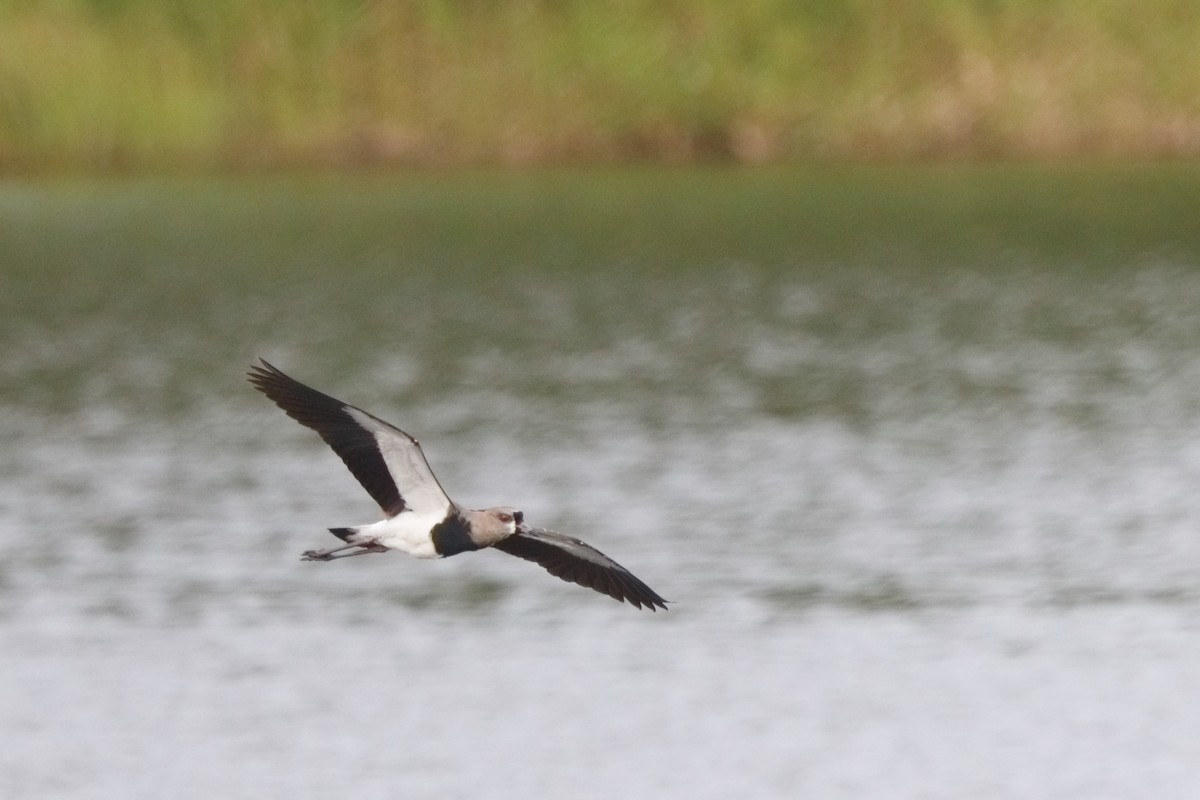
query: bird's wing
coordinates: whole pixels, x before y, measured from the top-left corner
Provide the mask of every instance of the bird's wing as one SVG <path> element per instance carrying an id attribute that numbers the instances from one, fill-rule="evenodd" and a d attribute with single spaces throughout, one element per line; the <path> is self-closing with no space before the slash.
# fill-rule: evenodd
<path id="1" fill-rule="evenodd" d="M 497 542 L 494 547 L 507 553 L 539 564 L 551 574 L 565 581 L 572 582 L 622 601 L 628 601 L 637 608 L 646 607 L 653 611 L 658 607 L 666 609 L 666 601 L 621 565 L 581 540 L 552 531 L 538 528 L 525 528 Z"/>
<path id="2" fill-rule="evenodd" d="M 372 415 L 294 380 L 261 358 L 261 366 L 252 366 L 248 374 L 248 380 L 294 419 L 317 432 L 337 454 L 364 488 L 390 517 L 408 509 L 420 513 L 444 513 L 453 505 L 430 468 L 418 441 L 407 433 Z"/>

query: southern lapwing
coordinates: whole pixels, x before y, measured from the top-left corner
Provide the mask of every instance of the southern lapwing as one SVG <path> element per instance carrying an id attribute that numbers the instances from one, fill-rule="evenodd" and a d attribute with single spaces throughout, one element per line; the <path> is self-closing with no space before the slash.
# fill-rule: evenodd
<path id="1" fill-rule="evenodd" d="M 583 541 L 549 530 L 526 526 L 521 510 L 504 506 L 478 510 L 465 510 L 447 496 L 428 464 L 419 442 L 413 436 L 374 416 L 294 380 L 261 358 L 261 365 L 251 366 L 247 379 L 291 417 L 319 434 L 383 510 L 385 519 L 362 526 L 329 529 L 345 544 L 323 550 L 310 550 L 302 553 L 302 561 L 320 561 L 397 550 L 418 558 L 438 558 L 490 547 L 536 563 L 553 575 L 641 608 L 666 609 L 666 601 L 628 570 Z"/>

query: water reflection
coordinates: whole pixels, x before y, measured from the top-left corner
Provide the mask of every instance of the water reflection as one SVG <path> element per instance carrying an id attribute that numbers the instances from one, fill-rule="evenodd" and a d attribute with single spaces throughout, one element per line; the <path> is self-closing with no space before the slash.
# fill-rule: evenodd
<path id="1" fill-rule="evenodd" d="M 413 794 L 712 796 L 1023 796 L 1029 783 L 1047 797 L 1107 796 L 1192 787 L 1200 730 L 1177 701 L 1193 682 L 1195 642 L 1200 399 L 1200 244 L 1182 202 L 1200 191 L 1186 171 L 1138 177 L 1117 169 L 1104 175 L 903 173 L 606 175 L 209 184 L 177 183 L 5 189 L 0 445 L 0 631 L 6 656 L 5 740 L 22 744 L 0 760 L 0 795 L 125 796 L 149 785 L 178 797 L 357 794 L 391 797 L 400 773 Z M 243 385 L 242 372 L 256 355 L 418 433 L 452 496 L 471 506 L 518 503 L 534 523 L 583 535 L 678 603 L 669 614 L 641 615 L 494 552 L 429 564 L 390 557 L 301 565 L 298 552 L 325 543 L 324 527 L 362 521 L 373 506 L 332 454 Z M 1160 214 L 1125 216 L 1114 196 L 1157 204 Z M 1087 768 L 1063 773 L 1059 757 L 1082 744 Z M 82 740 L 63 766 L 62 729 Z"/>

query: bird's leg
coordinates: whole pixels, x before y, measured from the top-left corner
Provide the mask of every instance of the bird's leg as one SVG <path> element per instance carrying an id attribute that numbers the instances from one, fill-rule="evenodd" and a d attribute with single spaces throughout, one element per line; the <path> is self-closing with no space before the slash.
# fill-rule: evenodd
<path id="1" fill-rule="evenodd" d="M 321 550 L 309 550 L 302 552 L 301 560 L 329 560 L 332 554 L 352 548 L 361 546 L 357 544 L 349 543 L 340 546 Z"/>
<path id="2" fill-rule="evenodd" d="M 302 553 L 301 560 L 306 561 L 325 561 L 360 555 L 373 552 L 382 552 L 387 549 L 373 544 L 364 545 L 352 543 L 323 550 L 309 550 Z M 352 548 L 364 548 L 356 552 L 346 553 L 339 555 L 333 555 Z"/>
<path id="3" fill-rule="evenodd" d="M 300 555 L 300 561 L 329 561 L 336 558 L 345 558 L 343 557 L 336 557 L 335 553 L 340 553 L 354 547 L 363 547 L 360 545 L 340 545 L 342 546 L 326 548 L 321 551 L 306 551 Z M 354 556 L 354 553 L 349 554 Z"/>
<path id="4" fill-rule="evenodd" d="M 372 553 L 385 552 L 386 548 L 379 548 L 368 547 L 354 552 L 345 553 L 337 555 L 331 555 L 316 559 L 303 558 L 302 560 L 318 560 L 325 561 L 368 554 Z"/>

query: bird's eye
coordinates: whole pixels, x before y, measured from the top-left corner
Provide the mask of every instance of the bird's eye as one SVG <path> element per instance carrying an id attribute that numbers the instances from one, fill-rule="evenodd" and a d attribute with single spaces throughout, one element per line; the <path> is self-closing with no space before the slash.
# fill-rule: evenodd
<path id="1" fill-rule="evenodd" d="M 507 513 L 501 513 L 498 518 L 503 522 L 507 523 L 513 521 L 513 516 Z"/>

